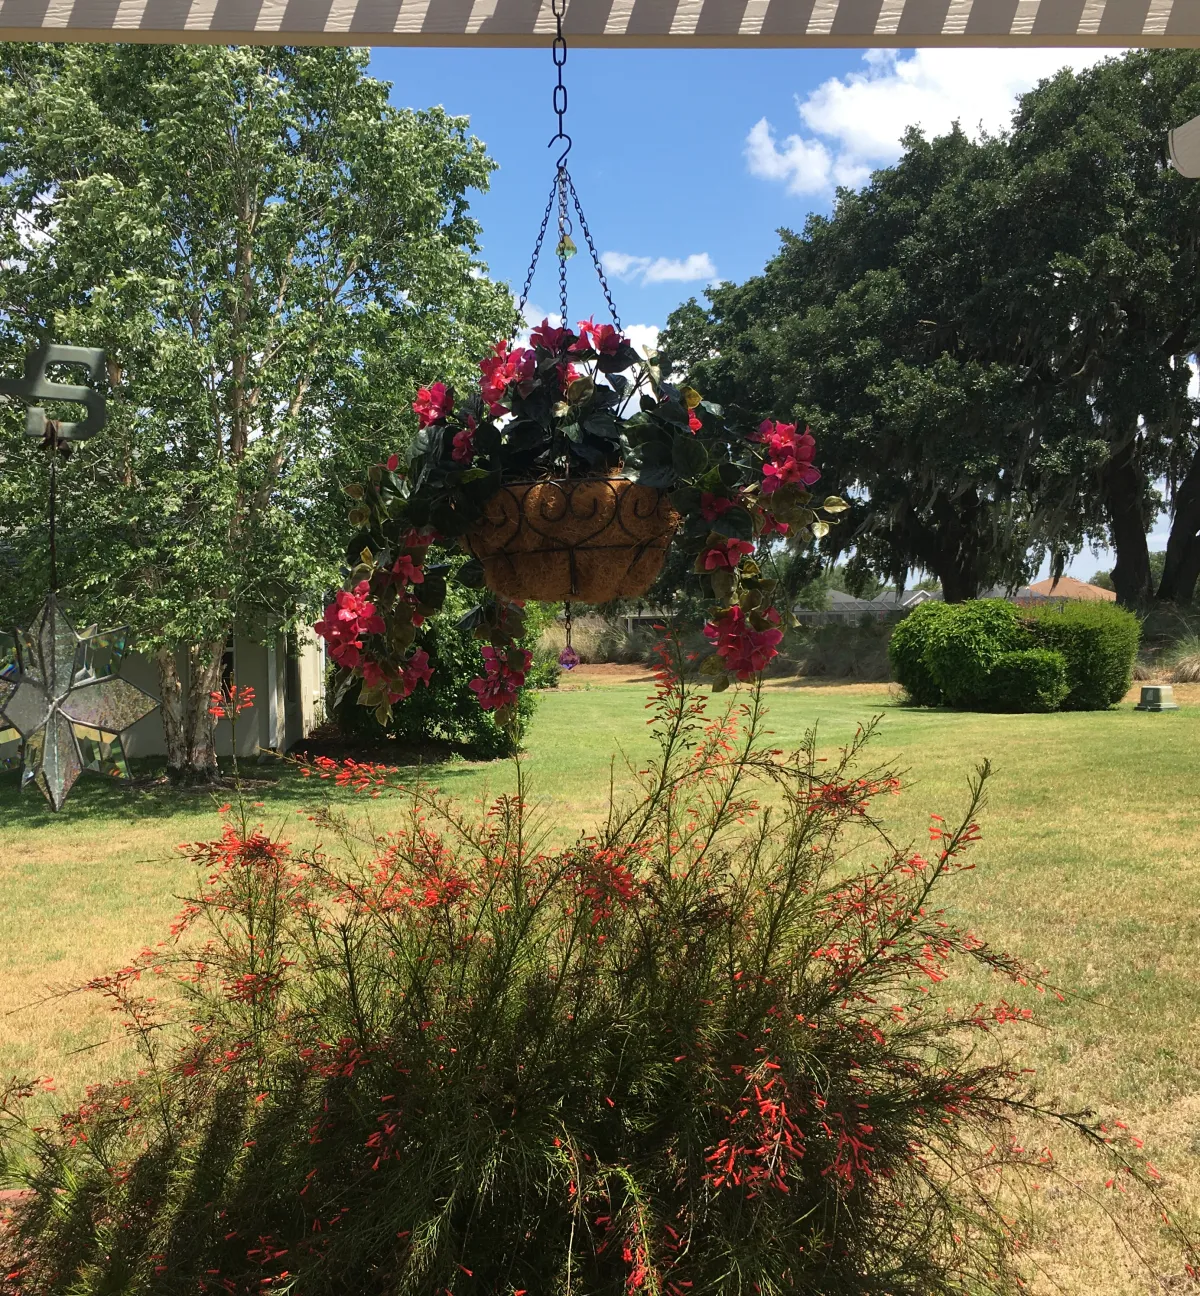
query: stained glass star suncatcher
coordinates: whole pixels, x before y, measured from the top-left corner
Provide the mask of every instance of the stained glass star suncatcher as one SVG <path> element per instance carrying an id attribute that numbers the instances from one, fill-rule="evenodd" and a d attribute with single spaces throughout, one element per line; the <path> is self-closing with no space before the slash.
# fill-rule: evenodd
<path id="1" fill-rule="evenodd" d="M 129 778 L 121 734 L 159 705 L 151 695 L 118 675 L 129 644 L 127 629 L 97 633 L 95 626 L 78 634 L 53 596 L 49 596 L 29 631 L 17 631 L 14 663 L 0 673 L 0 743 L 6 738 L 5 730 L 15 730 L 23 744 L 22 786 L 34 782 L 55 810 L 60 809 L 82 769 Z"/>

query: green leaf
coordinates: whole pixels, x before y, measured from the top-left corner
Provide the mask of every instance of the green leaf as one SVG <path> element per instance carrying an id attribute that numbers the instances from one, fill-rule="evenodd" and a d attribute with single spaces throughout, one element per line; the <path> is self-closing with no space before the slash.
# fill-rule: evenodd
<path id="1" fill-rule="evenodd" d="M 746 541 L 753 540 L 753 521 L 749 513 L 744 508 L 735 507 L 726 511 L 710 524 L 713 531 L 721 535 Z"/>
<path id="2" fill-rule="evenodd" d="M 840 497 L 831 495 L 825 499 L 821 507 L 826 513 L 837 514 L 847 511 L 851 507 L 849 503 Z"/>
<path id="3" fill-rule="evenodd" d="M 702 474 L 708 463 L 708 456 L 703 444 L 689 433 L 675 435 L 672 447 L 672 460 L 676 471 L 681 478 L 693 478 Z"/>

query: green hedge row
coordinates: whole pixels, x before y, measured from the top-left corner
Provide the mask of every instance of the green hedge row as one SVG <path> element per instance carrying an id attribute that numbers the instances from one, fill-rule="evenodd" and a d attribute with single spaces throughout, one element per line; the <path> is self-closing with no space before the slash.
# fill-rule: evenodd
<path id="1" fill-rule="evenodd" d="M 1134 614 L 1109 602 L 1054 602 L 1022 608 L 1001 599 L 983 599 L 960 604 L 928 603 L 919 606 L 895 628 L 888 649 L 894 676 L 917 705 L 946 705 L 966 709 L 1011 711 L 1094 710 L 1115 706 L 1129 689 L 1140 636 L 1140 622 Z"/>

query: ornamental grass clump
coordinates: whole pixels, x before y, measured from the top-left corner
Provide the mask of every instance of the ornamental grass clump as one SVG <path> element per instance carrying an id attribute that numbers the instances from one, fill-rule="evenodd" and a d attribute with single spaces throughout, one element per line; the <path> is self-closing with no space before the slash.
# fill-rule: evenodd
<path id="1" fill-rule="evenodd" d="M 1031 1111 L 1022 1074 L 992 1047 L 997 1034 L 1030 1011 L 1014 1003 L 1037 979 L 938 910 L 935 893 L 969 862 L 982 778 L 957 829 L 933 818 L 927 848 L 897 849 L 882 832 L 873 806 L 899 788 L 890 771 L 859 769 L 870 728 L 827 765 L 812 733 L 792 755 L 771 748 L 758 692 L 712 719 L 697 695 L 664 670 L 653 703 L 658 751 L 596 829 L 557 845 L 553 820 L 529 806 L 524 782 L 477 817 L 423 785 L 400 787 L 405 814 L 388 833 L 318 813 L 326 844 L 301 852 L 231 812 L 218 839 L 188 848 L 201 879 L 166 940 L 90 986 L 120 1009 L 146 1056 L 133 1081 L 100 1085 L 54 1129 L 11 1128 L 4 1142 L 9 1174 L 31 1188 L 0 1244 L 12 1293 L 263 1293 L 493 1296 L 742 1293 L 907 1294 L 1008 1291 L 1020 1229 L 1011 1213 L 1013 1176 L 1053 1174 L 1048 1152 L 1021 1150 L 1010 1121 Z M 1005 983 L 992 1000 L 952 1011 L 931 993 L 958 960 L 988 968 Z M 387 770 L 322 761 L 311 774 L 376 793 L 393 784 Z"/>

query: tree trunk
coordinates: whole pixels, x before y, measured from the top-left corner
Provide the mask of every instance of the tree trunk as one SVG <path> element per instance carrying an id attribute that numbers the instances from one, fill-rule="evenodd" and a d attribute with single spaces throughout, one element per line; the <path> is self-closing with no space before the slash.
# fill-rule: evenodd
<path id="1" fill-rule="evenodd" d="M 977 531 L 978 501 L 975 490 L 969 490 L 953 500 L 940 496 L 933 510 L 934 541 L 936 548 L 930 559 L 932 569 L 941 583 L 944 600 L 949 603 L 959 603 L 978 597 L 982 583 L 983 556 Z"/>
<path id="2" fill-rule="evenodd" d="M 1191 603 L 1196 581 L 1196 563 L 1192 553 L 1200 544 L 1200 449 L 1194 455 L 1188 470 L 1175 495 L 1175 507 L 1167 547 L 1163 573 L 1156 595 L 1156 599 L 1178 603 Z"/>
<path id="3" fill-rule="evenodd" d="M 186 691 L 180 677 L 175 655 L 167 649 L 160 649 L 157 655 L 162 701 L 161 708 L 167 751 L 167 771 L 172 783 L 188 785 L 211 782 L 218 772 L 215 744 L 215 719 L 209 712 L 212 693 L 218 691 L 221 681 L 221 666 L 226 639 L 223 638 L 192 646 L 187 649 L 188 678 Z"/>
<path id="4" fill-rule="evenodd" d="M 1101 487 L 1116 559 L 1112 579 L 1118 602 L 1129 607 L 1142 607 L 1149 601 L 1153 593 L 1147 536 L 1148 522 L 1145 495 L 1145 478 L 1135 458 L 1135 438 L 1131 437 L 1104 466 L 1101 472 Z"/>
<path id="5" fill-rule="evenodd" d="M 1179 604 L 1189 604 L 1194 601 L 1196 585 L 1200 577 L 1200 534 L 1192 538 L 1181 565 L 1177 579 L 1175 601 Z"/>

